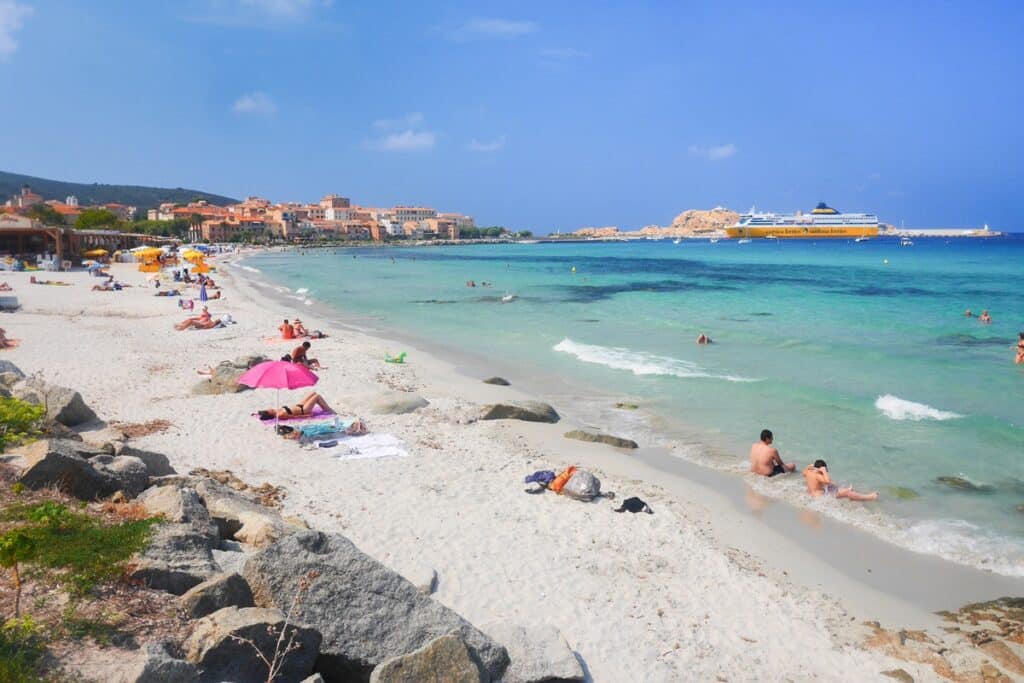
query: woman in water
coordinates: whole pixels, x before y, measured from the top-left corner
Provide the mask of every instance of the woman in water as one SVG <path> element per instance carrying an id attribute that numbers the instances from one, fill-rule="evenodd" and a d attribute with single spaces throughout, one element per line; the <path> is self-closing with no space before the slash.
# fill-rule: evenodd
<path id="1" fill-rule="evenodd" d="M 991 318 L 987 310 L 983 310 L 979 318 L 979 322 L 983 324 L 991 324 Z"/>
<path id="2" fill-rule="evenodd" d="M 1019 332 L 1019 337 L 1017 345 L 1017 351 L 1015 360 L 1015 364 L 1024 364 L 1024 332 Z"/>

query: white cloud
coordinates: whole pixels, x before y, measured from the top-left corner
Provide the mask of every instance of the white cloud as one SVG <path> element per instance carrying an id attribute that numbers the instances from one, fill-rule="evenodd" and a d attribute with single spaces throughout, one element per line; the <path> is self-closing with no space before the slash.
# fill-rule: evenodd
<path id="1" fill-rule="evenodd" d="M 233 105 L 233 110 L 237 113 L 241 114 L 264 115 L 271 115 L 277 112 L 277 107 L 271 96 L 264 92 L 260 91 L 255 91 L 251 93 L 244 94 L 235 101 Z"/>
<path id="2" fill-rule="evenodd" d="M 420 126 L 424 120 L 423 114 L 419 112 L 412 112 L 404 116 L 398 118 L 384 119 L 378 119 L 373 122 L 373 127 L 381 131 L 405 128 L 412 128 Z"/>
<path id="3" fill-rule="evenodd" d="M 506 138 L 504 134 L 495 139 L 490 141 L 479 141 L 475 138 L 470 141 L 469 148 L 471 151 L 483 153 L 492 153 L 500 150 L 505 146 Z"/>
<path id="4" fill-rule="evenodd" d="M 588 52 L 569 47 L 554 47 L 550 48 L 545 48 L 538 51 L 538 55 L 543 58 L 555 60 L 564 60 L 583 59 L 590 58 L 591 54 Z"/>
<path id="5" fill-rule="evenodd" d="M 691 145 L 689 148 L 690 155 L 704 158 L 711 161 L 719 161 L 727 159 L 735 155 L 738 151 L 737 145 L 731 143 L 721 145 L 706 147 L 695 145 Z"/>
<path id="6" fill-rule="evenodd" d="M 304 18 L 314 10 L 321 7 L 328 7 L 332 4 L 332 0 L 239 0 L 242 6 L 253 8 L 271 16 L 296 19 Z"/>
<path id="7" fill-rule="evenodd" d="M 410 129 L 399 132 L 392 133 L 369 143 L 370 148 L 386 151 L 409 151 L 429 149 L 433 147 L 436 141 L 436 135 L 429 131 L 415 131 Z"/>
<path id="8" fill-rule="evenodd" d="M 530 21 L 495 18 L 479 18 L 470 20 L 448 32 L 449 39 L 459 42 L 489 38 L 517 38 L 539 31 L 539 26 L 536 22 Z"/>
<path id="9" fill-rule="evenodd" d="M 32 14 L 33 8 L 27 5 L 20 4 L 11 0 L 0 0 L 0 59 L 4 59 L 14 53 L 17 48 L 17 43 L 13 35 L 22 28 L 24 20 Z"/>

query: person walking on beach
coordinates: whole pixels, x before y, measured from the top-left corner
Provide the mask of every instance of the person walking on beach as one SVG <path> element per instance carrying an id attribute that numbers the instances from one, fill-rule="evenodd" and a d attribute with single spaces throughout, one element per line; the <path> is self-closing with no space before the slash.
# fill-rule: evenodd
<path id="1" fill-rule="evenodd" d="M 828 496 L 840 499 L 847 499 L 855 501 L 873 501 L 878 499 L 878 493 L 862 494 L 854 491 L 852 486 L 841 488 L 834 484 L 830 478 L 827 465 L 824 460 L 819 459 L 805 469 L 803 473 L 807 484 L 808 491 L 812 497 Z"/>
<path id="2" fill-rule="evenodd" d="M 762 476 L 771 477 L 782 474 L 795 472 L 796 463 L 784 463 L 777 449 L 772 446 L 773 440 L 773 434 L 769 429 L 763 429 L 760 435 L 760 441 L 753 444 L 750 452 L 751 472 Z"/>

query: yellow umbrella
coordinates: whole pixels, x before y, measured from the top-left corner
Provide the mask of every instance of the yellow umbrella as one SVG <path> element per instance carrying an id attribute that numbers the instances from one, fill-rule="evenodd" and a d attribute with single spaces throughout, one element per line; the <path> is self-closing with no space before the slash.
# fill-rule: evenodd
<path id="1" fill-rule="evenodd" d="M 188 250 L 183 252 L 181 256 L 184 259 L 190 261 L 201 261 L 205 256 L 203 253 L 196 250 Z"/>
<path id="2" fill-rule="evenodd" d="M 109 252 L 106 249 L 98 248 L 88 251 L 84 252 L 83 256 L 91 257 L 107 256 Z"/>

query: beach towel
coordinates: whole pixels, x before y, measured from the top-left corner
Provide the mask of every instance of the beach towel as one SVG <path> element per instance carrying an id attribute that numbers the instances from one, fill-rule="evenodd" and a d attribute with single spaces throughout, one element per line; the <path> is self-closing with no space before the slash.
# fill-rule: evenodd
<path id="1" fill-rule="evenodd" d="M 401 440 L 390 434 L 383 433 L 337 439 L 339 452 L 336 457 L 340 460 L 351 460 L 387 457 L 408 457 L 409 453 L 404 448 Z"/>
<path id="2" fill-rule="evenodd" d="M 556 476 L 554 471 L 546 470 L 541 470 L 525 477 L 524 483 L 537 483 L 545 486 L 550 485 Z"/>

